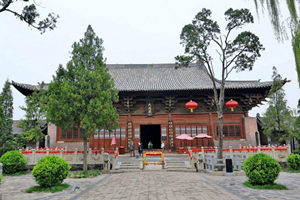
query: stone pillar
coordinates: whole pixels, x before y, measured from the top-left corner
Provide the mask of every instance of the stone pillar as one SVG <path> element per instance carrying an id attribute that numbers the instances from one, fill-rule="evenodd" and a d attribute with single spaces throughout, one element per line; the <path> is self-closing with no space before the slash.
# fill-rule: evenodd
<path id="1" fill-rule="evenodd" d="M 89 164 L 92 160 L 92 149 L 90 148 L 88 149 L 88 153 L 87 164 Z"/>
<path id="2" fill-rule="evenodd" d="M 256 148 L 258 148 L 258 153 L 261 153 L 261 146 L 260 145 Z"/>
<path id="3" fill-rule="evenodd" d="M 77 164 L 78 160 L 79 162 L 78 153 L 78 148 L 75 148 L 74 155 L 74 160 L 75 158 L 74 162 L 73 160 L 74 164 Z"/>
<path id="4" fill-rule="evenodd" d="M 32 149 L 32 161 L 35 166 L 36 163 L 36 150 L 34 149 Z"/>
<path id="5" fill-rule="evenodd" d="M 273 147 L 272 145 L 272 156 L 275 160 L 276 159 L 275 154 L 276 154 L 275 149 L 274 145 Z"/>
<path id="6" fill-rule="evenodd" d="M 53 148 L 57 146 L 57 129 L 58 129 L 54 124 L 50 123 L 48 125 L 49 144 L 48 148 Z"/>
<path id="7" fill-rule="evenodd" d="M 45 148 L 49 148 L 50 146 L 50 137 L 51 136 L 47 135 L 45 137 Z"/>
<path id="8" fill-rule="evenodd" d="M 287 144 L 287 147 L 288 155 L 292 154 L 291 153 L 291 148 L 290 144 Z"/>
<path id="9" fill-rule="evenodd" d="M 231 159 L 233 159 L 233 151 L 232 146 L 229 146 L 229 154 Z"/>
<path id="10" fill-rule="evenodd" d="M 63 149 L 61 149 L 60 152 L 60 157 L 63 158 Z"/>

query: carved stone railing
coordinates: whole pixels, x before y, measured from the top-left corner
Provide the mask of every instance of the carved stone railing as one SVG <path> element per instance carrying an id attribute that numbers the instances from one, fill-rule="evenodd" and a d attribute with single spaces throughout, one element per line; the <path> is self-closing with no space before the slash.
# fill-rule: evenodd
<path id="1" fill-rule="evenodd" d="M 25 151 L 19 150 L 25 157 L 27 160 L 27 165 L 36 165 L 38 161 L 47 155 L 54 155 L 62 158 L 67 161 L 70 165 L 79 165 L 83 164 L 83 156 L 84 152 L 80 150 L 75 149 L 75 150 L 70 151 L 63 149 L 37 149 L 39 150 L 31 149 L 26 149 Z M 112 165 L 112 169 L 116 164 L 116 161 L 119 154 L 118 149 L 114 150 L 104 150 L 103 148 L 100 150 L 95 150 L 89 149 L 87 153 L 87 163 L 88 165 L 93 164 L 102 164 L 105 166 L 102 168 L 109 170 Z"/>
<path id="2" fill-rule="evenodd" d="M 284 146 L 241 146 L 241 148 L 235 149 L 230 146 L 228 149 L 223 149 L 223 159 L 220 159 L 224 162 L 219 164 L 217 157 L 217 148 L 208 148 L 190 149 L 190 148 L 185 151 L 189 156 L 191 165 L 200 171 L 204 169 L 213 170 L 220 165 L 225 166 L 225 159 L 232 159 L 233 169 L 241 170 L 244 161 L 249 157 L 257 153 L 264 153 L 270 156 L 279 162 L 286 162 L 287 157 L 291 154 L 290 145 Z"/>

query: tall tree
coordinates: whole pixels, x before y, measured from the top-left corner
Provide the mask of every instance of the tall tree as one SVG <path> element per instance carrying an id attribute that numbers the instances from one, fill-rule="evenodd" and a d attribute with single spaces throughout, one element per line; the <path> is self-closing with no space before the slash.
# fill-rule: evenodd
<path id="1" fill-rule="evenodd" d="M 7 126 L 7 120 L 4 111 L 3 106 L 4 105 L 0 104 L 0 156 L 1 156 L 5 153 L 10 150 L 12 150 L 16 148 L 16 143 L 14 139 L 14 135 L 12 133 L 8 133 Z"/>
<path id="2" fill-rule="evenodd" d="M 239 33 L 232 41 L 231 36 L 233 30 L 240 28 L 249 23 L 253 23 L 253 17 L 248 9 L 242 9 L 234 10 L 231 8 L 225 12 L 225 18 L 228 23 L 226 27 L 226 35 L 222 35 L 218 24 L 210 18 L 211 14 L 210 10 L 204 8 L 202 11 L 197 14 L 191 24 L 184 26 L 180 35 L 181 43 L 185 48 L 185 55 L 176 57 L 177 63 L 177 67 L 184 66 L 188 66 L 188 63 L 195 61 L 203 64 L 207 68 L 209 76 L 213 84 L 214 102 L 217 112 L 219 125 L 218 142 L 218 158 L 222 158 L 223 140 L 223 113 L 224 105 L 225 81 L 229 75 L 234 70 L 239 71 L 252 70 L 255 60 L 260 57 L 260 53 L 263 47 L 257 36 L 250 32 L 246 31 Z M 221 62 L 220 67 L 221 77 L 220 81 L 216 79 L 214 70 L 218 66 L 213 66 L 213 57 L 209 53 L 209 49 L 214 47 L 215 44 Z"/>
<path id="3" fill-rule="evenodd" d="M 299 17 L 300 1 L 292 0 L 286 0 L 285 2 L 288 9 L 289 17 L 285 18 L 281 17 L 281 10 L 283 10 L 282 5 L 282 1 L 278 0 L 254 0 L 254 1 L 258 14 L 260 6 L 263 13 L 265 5 L 270 17 L 271 23 L 273 26 L 275 35 L 278 41 L 288 38 L 287 30 L 290 30 L 292 38 L 292 42 L 291 42 L 293 49 L 296 66 L 296 69 L 298 76 L 299 87 L 300 85 L 300 24 Z"/>
<path id="4" fill-rule="evenodd" d="M 37 148 L 38 150 L 40 141 L 44 138 L 43 129 L 48 126 L 46 126 L 46 108 L 47 100 L 46 91 L 44 88 L 44 83 L 43 83 L 39 85 L 40 89 L 39 91 L 34 91 L 31 95 L 26 97 L 26 107 L 21 107 L 22 110 L 25 111 L 25 119 L 23 119 L 19 122 L 18 127 L 22 128 L 24 132 L 23 133 L 24 136 L 28 142 L 32 142 L 36 144 L 36 150 Z"/>
<path id="5" fill-rule="evenodd" d="M 291 109 L 287 105 L 287 101 L 285 98 L 285 93 L 283 88 L 282 88 L 284 81 L 280 75 L 278 74 L 277 69 L 273 66 L 273 84 L 269 94 L 269 98 L 268 102 L 269 106 L 263 116 L 262 121 L 262 127 L 264 131 L 264 134 L 274 138 L 279 141 L 282 142 L 286 140 L 291 138 L 293 131 L 293 124 L 294 120 Z"/>
<path id="6" fill-rule="evenodd" d="M 79 41 L 74 43 L 72 47 L 72 58 L 67 64 L 66 70 L 61 65 L 58 69 L 49 86 L 48 91 L 49 100 L 47 114 L 48 121 L 51 122 L 65 130 L 75 127 L 80 127 L 83 131 L 84 155 L 84 171 L 87 171 L 87 146 L 88 138 L 95 133 L 93 132 L 98 128 L 112 129 L 118 126 L 118 115 L 115 108 L 113 107 L 113 103 L 118 101 L 118 91 L 115 89 L 113 80 L 108 72 L 103 55 L 103 41 L 95 33 L 90 25 L 89 25 L 84 35 L 84 38 Z"/>
<path id="7" fill-rule="evenodd" d="M 298 106 L 297 106 L 298 108 L 296 112 L 296 115 L 294 125 L 294 135 L 299 142 L 300 140 L 300 98 L 298 101 Z"/>
<path id="8" fill-rule="evenodd" d="M 57 20 L 59 16 L 53 13 L 49 13 L 47 17 L 45 19 L 38 21 L 38 19 L 40 16 L 36 6 L 40 6 L 33 0 L 18 0 L 20 1 L 14 0 L 0 0 L 0 13 L 10 13 L 14 15 L 14 16 L 27 24 L 35 29 L 39 30 L 41 34 L 45 32 L 47 30 L 53 30 L 56 26 Z M 14 4 L 20 4 L 21 6 L 21 1 L 26 4 L 28 5 L 24 6 L 22 11 L 17 11 L 13 9 L 10 8 L 14 6 Z"/>
<path id="9" fill-rule="evenodd" d="M 11 83 L 7 80 L 4 85 L 3 89 L 0 95 L 0 156 L 4 154 L 4 153 L 8 151 L 17 149 L 18 148 L 23 147 L 24 142 L 23 144 L 22 136 L 17 135 L 13 135 L 13 131 L 12 127 L 13 123 L 13 100 L 11 88 Z"/>
<path id="10" fill-rule="evenodd" d="M 9 80 L 6 80 L 1 94 L 0 95 L 0 102 L 2 106 L 3 111 L 5 118 L 5 130 L 6 134 L 12 134 L 13 115 L 13 100 L 11 88 L 11 82 L 10 84 Z"/>

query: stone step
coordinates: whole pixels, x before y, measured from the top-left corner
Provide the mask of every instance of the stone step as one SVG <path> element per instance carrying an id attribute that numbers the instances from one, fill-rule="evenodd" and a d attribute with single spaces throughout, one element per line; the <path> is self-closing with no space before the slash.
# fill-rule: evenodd
<path id="1" fill-rule="evenodd" d="M 194 169 L 180 168 L 176 169 L 175 167 L 175 169 L 171 168 L 172 169 L 167 168 L 166 171 L 169 172 L 193 172 L 193 173 L 197 171 Z"/>
<path id="2" fill-rule="evenodd" d="M 136 172 L 140 172 L 143 170 L 139 169 L 116 169 L 114 170 L 110 170 L 109 174 L 110 173 L 121 173 Z"/>
<path id="3" fill-rule="evenodd" d="M 166 165 L 166 168 L 186 168 L 186 166 L 174 166 Z"/>
<path id="4" fill-rule="evenodd" d="M 124 163 L 126 164 L 122 163 L 119 165 L 124 166 L 139 166 L 141 164 L 139 163 Z"/>
<path id="5" fill-rule="evenodd" d="M 120 169 L 140 169 L 140 167 L 138 166 L 120 166 L 119 170 Z"/>

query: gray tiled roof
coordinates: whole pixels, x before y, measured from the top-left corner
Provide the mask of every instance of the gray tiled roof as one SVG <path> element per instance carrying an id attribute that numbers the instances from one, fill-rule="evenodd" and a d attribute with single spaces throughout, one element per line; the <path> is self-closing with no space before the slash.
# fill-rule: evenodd
<path id="1" fill-rule="evenodd" d="M 209 77 L 205 67 L 200 65 L 194 64 L 190 64 L 190 67 L 184 68 L 175 69 L 175 64 L 147 64 L 133 65 L 130 64 L 126 65 L 108 65 L 109 71 L 115 82 L 116 87 L 120 91 L 158 91 L 181 90 L 198 90 L 213 89 L 213 84 Z M 226 81 L 226 88 L 229 89 L 252 88 L 260 88 L 272 86 L 272 82 L 244 81 Z M 217 87 L 221 86 L 217 82 Z"/>
<path id="2" fill-rule="evenodd" d="M 175 69 L 175 64 L 108 64 L 109 72 L 114 80 L 116 88 L 120 91 L 167 91 L 190 90 L 201 90 L 212 89 L 213 87 L 212 83 L 204 66 L 200 66 L 196 64 L 190 64 L 190 67 L 184 68 Z M 226 81 L 226 89 L 236 89 L 259 88 L 266 88 L 271 87 L 272 83 L 271 81 L 267 82 L 251 81 Z M 39 86 L 26 84 L 20 84 L 13 81 L 13 84 L 26 89 L 31 90 L 35 89 L 39 89 Z M 217 87 L 221 86 L 220 85 L 217 80 Z M 47 88 L 47 85 L 44 86 Z"/>

